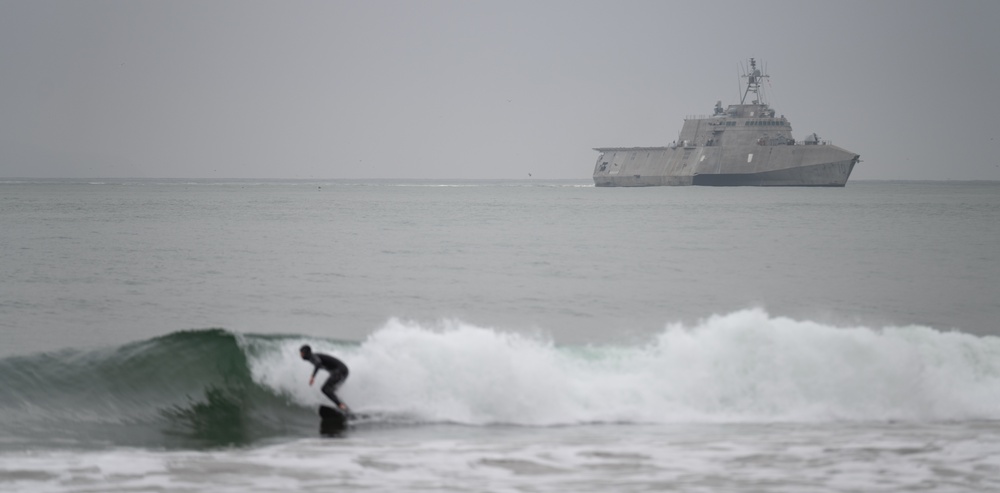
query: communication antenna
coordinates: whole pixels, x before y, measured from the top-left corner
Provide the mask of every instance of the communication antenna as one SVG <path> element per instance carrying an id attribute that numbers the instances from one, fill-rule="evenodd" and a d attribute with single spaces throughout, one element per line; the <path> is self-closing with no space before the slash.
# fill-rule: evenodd
<path id="1" fill-rule="evenodd" d="M 745 69 L 744 74 L 740 77 L 747 78 L 746 87 L 741 98 L 741 105 L 745 103 L 747 96 L 751 93 L 755 94 L 751 104 L 766 104 L 761 101 L 761 81 L 769 78 L 765 71 L 757 68 L 757 64 L 755 58 L 750 58 L 749 64 L 749 69 Z"/>
<path id="2" fill-rule="evenodd" d="M 741 79 L 744 72 L 745 72 L 742 67 L 742 62 L 738 62 L 737 67 L 737 83 L 738 87 L 737 96 L 742 99 L 742 91 L 743 91 Z"/>

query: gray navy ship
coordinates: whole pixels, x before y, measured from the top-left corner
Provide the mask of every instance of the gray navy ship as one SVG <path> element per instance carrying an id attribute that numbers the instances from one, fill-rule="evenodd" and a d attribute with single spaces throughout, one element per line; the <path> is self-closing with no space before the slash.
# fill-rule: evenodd
<path id="1" fill-rule="evenodd" d="M 691 185 L 720 186 L 798 186 L 843 187 L 861 156 L 822 140 L 814 133 L 802 141 L 794 141 L 790 122 L 783 115 L 777 116 L 764 100 L 760 84 L 769 77 L 758 67 L 755 59 L 751 58 L 741 77 L 742 95 L 740 104 L 723 109 L 721 101 L 717 102 L 712 116 L 686 117 L 678 140 L 665 147 L 629 147 L 595 148 L 600 153 L 592 176 L 596 186 L 668 186 Z"/>

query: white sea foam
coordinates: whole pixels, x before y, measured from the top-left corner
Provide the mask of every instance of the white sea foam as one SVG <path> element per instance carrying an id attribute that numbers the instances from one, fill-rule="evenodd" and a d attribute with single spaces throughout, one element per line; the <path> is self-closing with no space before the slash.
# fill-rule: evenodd
<path id="1" fill-rule="evenodd" d="M 423 420 L 472 424 L 505 423 L 542 426 L 596 422 L 636 423 L 992 419 L 1000 418 L 1000 338 L 939 331 L 924 327 L 839 327 L 772 316 L 757 308 L 708 318 L 692 326 L 672 324 L 645 345 L 560 347 L 544 339 L 451 321 L 432 327 L 393 319 L 358 345 L 287 339 L 260 353 L 252 362 L 255 379 L 301 404 L 311 406 L 324 400 L 317 387 L 307 386 L 310 368 L 298 359 L 297 348 L 304 341 L 341 357 L 351 367 L 351 376 L 339 394 L 356 409 L 415 416 Z"/>
<path id="2" fill-rule="evenodd" d="M 1000 484 L 993 472 L 1000 466 L 1000 442 L 996 430 L 959 422 L 939 425 L 870 423 L 861 425 L 740 424 L 587 426 L 538 429 L 507 427 L 420 426 L 407 428 L 354 430 L 345 437 L 329 440 L 310 438 L 252 447 L 199 451 L 168 451 L 144 449 L 116 449 L 81 451 L 45 451 L 29 454 L 0 453 L 0 481 L 9 492 L 118 491 L 209 491 L 213 492 L 358 490 L 384 492 L 420 490 L 578 492 L 673 490 L 688 491 L 737 492 L 762 489 L 770 492 L 913 491 L 971 492 L 996 491 Z"/>

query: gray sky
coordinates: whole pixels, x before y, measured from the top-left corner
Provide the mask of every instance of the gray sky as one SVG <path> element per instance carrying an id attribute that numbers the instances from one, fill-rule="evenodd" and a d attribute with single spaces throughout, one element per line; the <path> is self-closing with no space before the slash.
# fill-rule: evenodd
<path id="1" fill-rule="evenodd" d="M 851 179 L 1000 179 L 1000 2 L 994 1 L 658 1 L 359 1 L 355 2 L 237 1 L 0 1 L 0 177 L 367 178 L 565 178 L 590 178 L 597 155 L 592 147 L 665 145 L 676 138 L 686 115 L 710 113 L 716 101 L 738 102 L 737 64 L 752 56 L 767 62 L 771 106 L 791 120 L 797 140 L 813 132 L 863 156 Z"/>

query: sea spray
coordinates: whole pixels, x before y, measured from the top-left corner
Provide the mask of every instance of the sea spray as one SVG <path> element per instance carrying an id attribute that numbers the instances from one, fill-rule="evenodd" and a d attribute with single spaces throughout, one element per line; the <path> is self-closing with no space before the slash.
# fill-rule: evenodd
<path id="1" fill-rule="evenodd" d="M 1000 416 L 994 405 L 1000 395 L 1000 339 L 917 327 L 841 327 L 771 316 L 759 308 L 710 317 L 690 326 L 672 324 L 643 344 L 612 346 L 558 346 L 550 340 L 451 321 L 430 325 L 392 319 L 359 344 L 328 343 L 327 348 L 345 360 L 352 371 L 340 394 L 356 409 L 367 409 L 390 415 L 411 415 L 426 421 L 479 425 L 497 423 L 537 426 L 596 423 L 746 422 L 993 419 Z M 302 405 L 314 405 L 324 400 L 318 391 L 306 386 L 308 367 L 297 360 L 296 345 L 305 339 L 284 341 L 280 359 L 255 362 L 255 377 Z"/>

